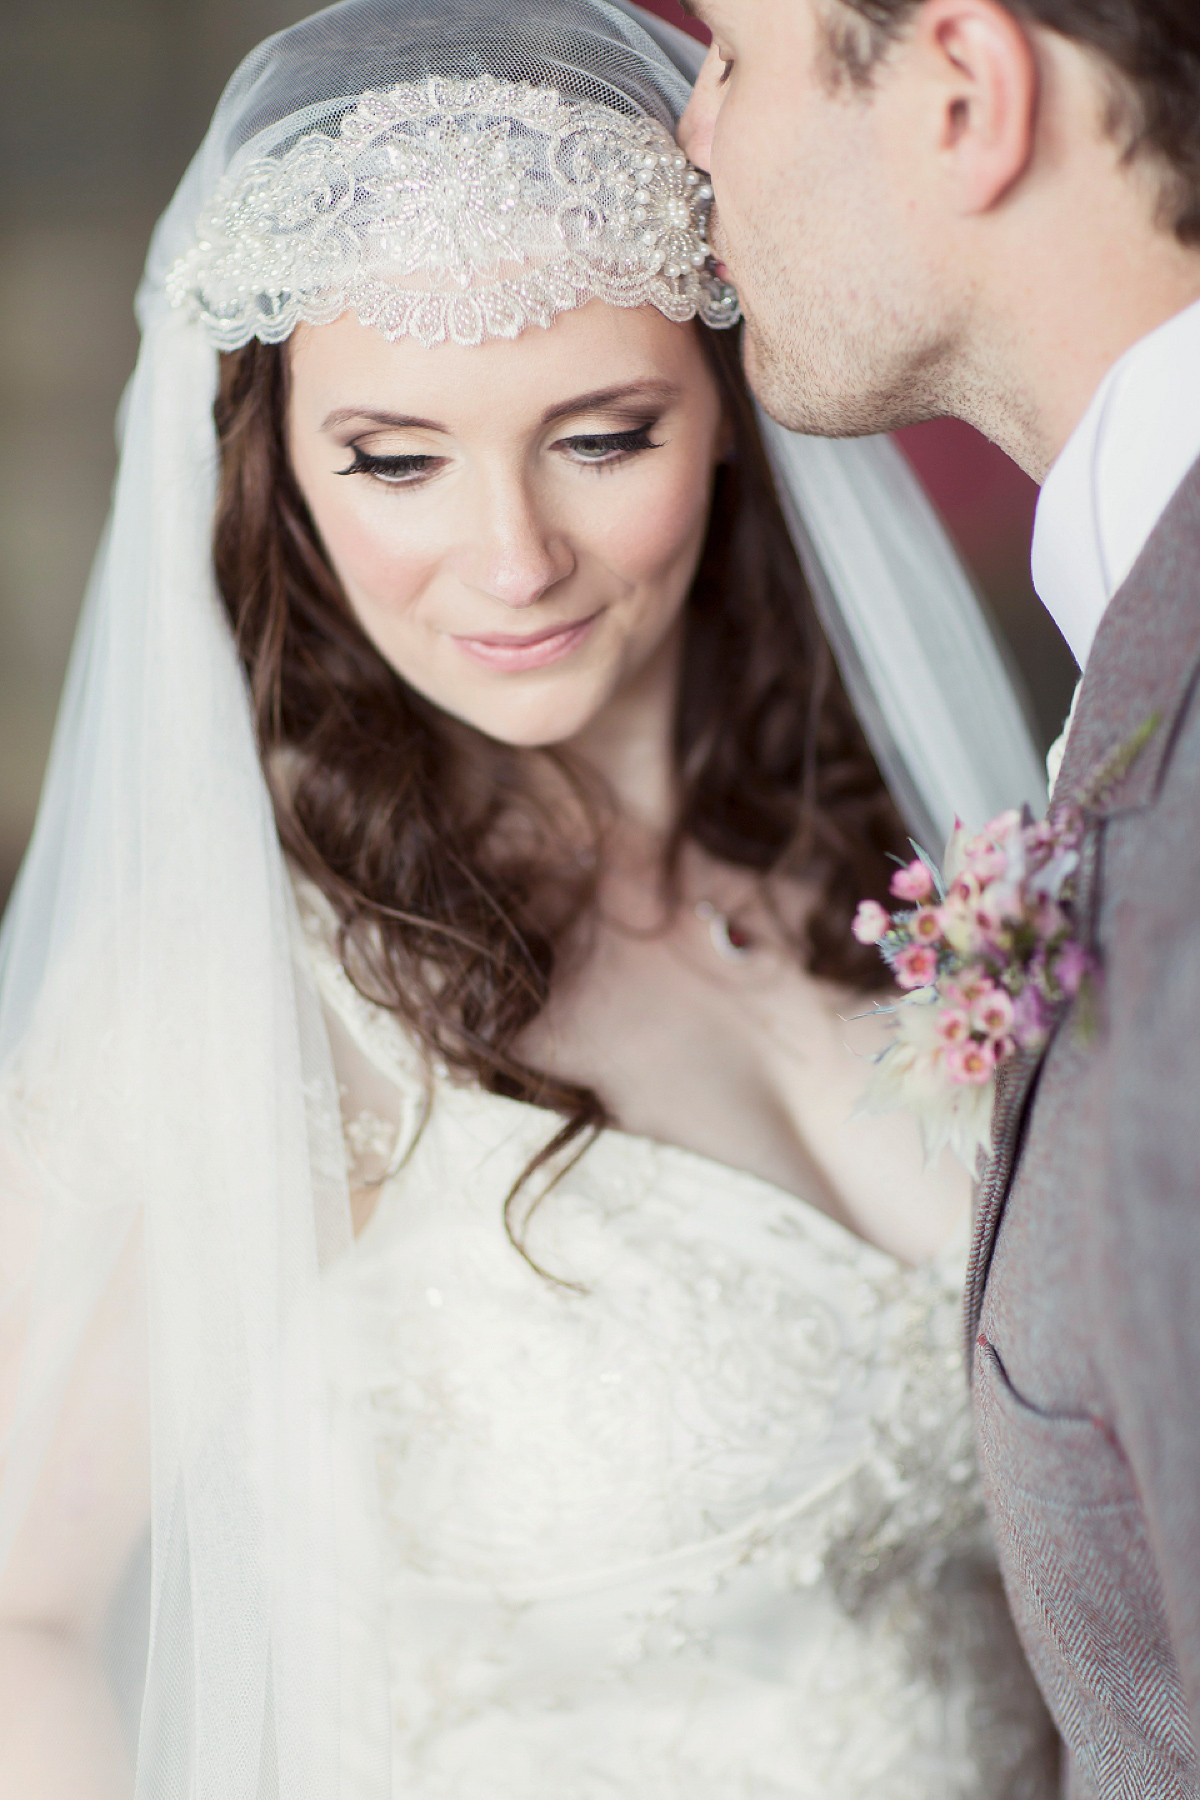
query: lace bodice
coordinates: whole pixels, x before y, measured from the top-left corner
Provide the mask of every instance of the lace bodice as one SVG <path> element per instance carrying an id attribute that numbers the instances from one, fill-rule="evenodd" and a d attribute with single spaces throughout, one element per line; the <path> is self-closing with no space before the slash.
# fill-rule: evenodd
<path id="1" fill-rule="evenodd" d="M 723 1800 L 1047 1800 L 1053 1789 L 1045 1721 L 1006 1617 L 976 1485 L 958 1345 L 963 1245 L 917 1271 L 866 1245 L 804 1201 L 706 1158 L 617 1132 L 604 1133 L 540 1206 L 526 1242 L 550 1281 L 515 1252 L 503 1228 L 503 1196 L 552 1128 L 543 1111 L 434 1078 L 428 1117 L 419 1062 L 393 1019 L 358 997 L 309 915 L 312 954 L 327 1007 L 403 1099 L 401 1159 L 330 1295 L 365 1349 L 345 1401 L 369 1417 L 383 1510 L 396 1792 L 423 1800 Z M 352 1155 L 380 1127 L 351 1119 Z"/>

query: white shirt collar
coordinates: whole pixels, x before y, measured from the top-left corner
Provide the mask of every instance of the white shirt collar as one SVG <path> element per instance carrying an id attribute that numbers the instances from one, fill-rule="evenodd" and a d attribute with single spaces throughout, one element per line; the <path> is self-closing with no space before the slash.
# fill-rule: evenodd
<path id="1" fill-rule="evenodd" d="M 1083 668 L 1106 606 L 1127 577 L 1183 477 L 1200 456 L 1200 300 L 1136 343 L 1109 371 L 1045 481 L 1037 506 L 1032 554 L 1033 584 Z"/>

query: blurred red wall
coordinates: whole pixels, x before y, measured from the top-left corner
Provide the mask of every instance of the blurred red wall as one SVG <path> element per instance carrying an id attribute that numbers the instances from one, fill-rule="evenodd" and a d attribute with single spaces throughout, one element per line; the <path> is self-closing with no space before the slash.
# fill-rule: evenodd
<path id="1" fill-rule="evenodd" d="M 676 0 L 635 0 L 646 10 L 685 30 L 704 43 L 708 43 L 710 35 L 706 27 L 690 16 L 685 14 Z"/>

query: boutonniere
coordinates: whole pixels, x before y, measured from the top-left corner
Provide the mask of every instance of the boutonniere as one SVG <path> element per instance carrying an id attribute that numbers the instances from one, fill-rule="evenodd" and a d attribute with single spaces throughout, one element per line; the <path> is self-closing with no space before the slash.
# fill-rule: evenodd
<path id="1" fill-rule="evenodd" d="M 1004 812 L 976 836 L 955 827 L 941 872 L 917 845 L 915 860 L 898 868 L 889 886 L 903 909 L 890 912 L 873 899 L 860 903 L 852 928 L 858 941 L 877 946 L 905 997 L 891 1009 L 893 1040 L 875 1058 L 873 1076 L 858 1110 L 867 1115 L 903 1108 L 915 1114 L 928 1160 L 949 1145 L 973 1173 L 979 1149 L 989 1150 L 996 1075 L 1018 1051 L 1038 1055 L 1045 1049 L 1056 1021 L 1099 973 L 1094 959 L 1075 935 L 1074 905 L 1086 807 L 1096 804 L 1125 774 L 1158 725 L 1156 716 L 1098 766 L 1076 804 L 1055 806 L 1045 820 L 1035 821 L 1028 810 Z"/>

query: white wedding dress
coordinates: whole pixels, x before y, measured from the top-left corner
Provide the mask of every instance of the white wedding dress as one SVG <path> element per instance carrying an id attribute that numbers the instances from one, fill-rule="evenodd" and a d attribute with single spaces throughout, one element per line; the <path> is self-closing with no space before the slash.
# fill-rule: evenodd
<path id="1" fill-rule="evenodd" d="M 391 1148 L 399 1107 L 402 1166 L 384 1182 L 375 1213 L 328 1284 L 333 1339 L 346 1347 L 340 1404 L 369 1426 L 381 1498 L 395 1793 L 418 1800 L 1047 1800 L 1056 1789 L 1050 1732 L 1008 1621 L 975 1482 L 959 1343 L 962 1242 L 915 1271 L 865 1244 L 806 1201 L 699 1155 L 611 1130 L 600 1137 L 534 1216 L 528 1247 L 559 1282 L 536 1273 L 506 1238 L 501 1210 L 508 1188 L 549 1133 L 545 1111 L 437 1079 L 428 1118 L 419 1057 L 393 1018 L 358 995 L 333 952 L 320 902 L 300 894 L 309 952 L 334 1035 L 369 1065 L 393 1122 L 350 1107 L 351 1155 Z"/>

